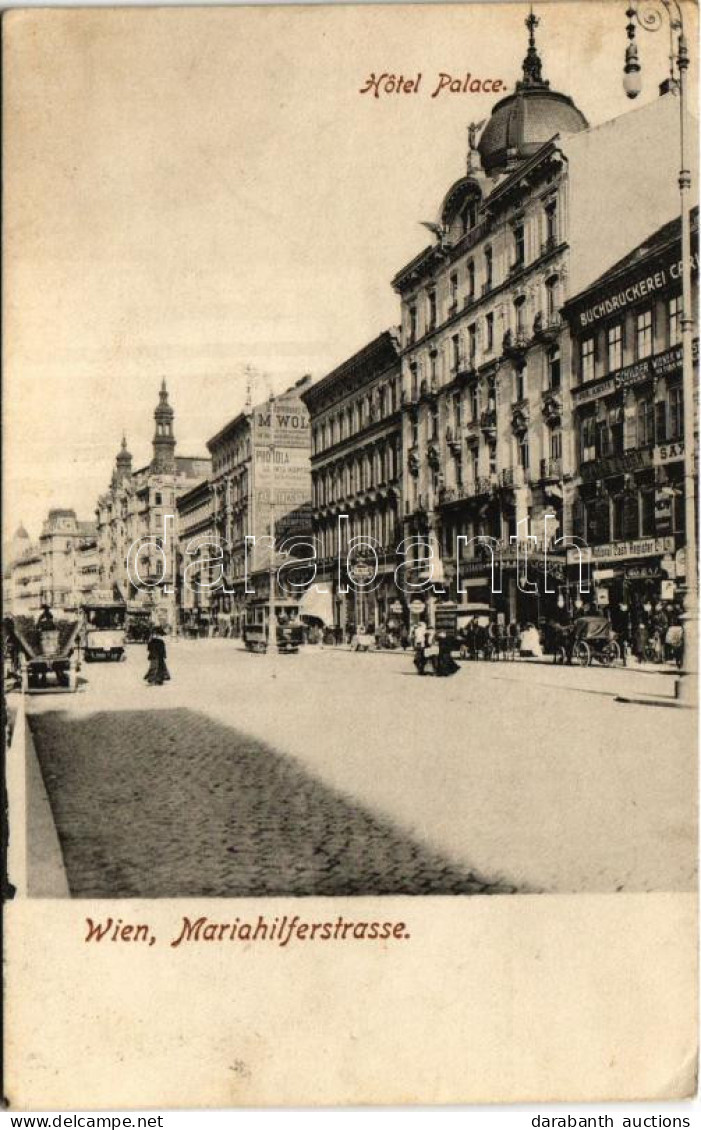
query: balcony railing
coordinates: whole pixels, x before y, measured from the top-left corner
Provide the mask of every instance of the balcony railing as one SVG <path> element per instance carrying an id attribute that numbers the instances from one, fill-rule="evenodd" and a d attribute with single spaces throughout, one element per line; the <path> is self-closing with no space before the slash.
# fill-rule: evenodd
<path id="1" fill-rule="evenodd" d="M 490 280 L 483 282 L 481 290 L 482 296 L 485 296 L 490 293 L 493 288 L 493 282 Z"/>
<path id="2" fill-rule="evenodd" d="M 542 480 L 558 480 L 562 478 L 562 463 L 561 459 L 542 459 L 540 465 L 540 475 Z"/>
<path id="3" fill-rule="evenodd" d="M 518 466 L 504 468 L 499 474 L 499 483 L 501 487 L 509 489 L 514 489 L 523 485 L 525 480 L 526 474 L 523 467 Z"/>
<path id="4" fill-rule="evenodd" d="M 549 236 L 541 245 L 541 256 L 548 255 L 556 249 L 558 245 L 558 239 L 554 236 Z"/>

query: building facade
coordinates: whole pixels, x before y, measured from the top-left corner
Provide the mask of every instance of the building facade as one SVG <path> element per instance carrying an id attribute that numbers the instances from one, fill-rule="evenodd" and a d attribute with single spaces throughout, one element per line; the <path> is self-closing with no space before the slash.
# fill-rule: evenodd
<path id="1" fill-rule="evenodd" d="M 309 414 L 302 397 L 311 379 L 305 376 L 273 400 L 272 420 L 270 402 L 266 400 L 240 413 L 207 442 L 212 459 L 211 484 L 213 525 L 216 539 L 221 548 L 222 583 L 211 593 L 217 618 L 237 635 L 241 633 L 249 606 L 265 602 L 269 591 L 271 521 L 277 542 L 293 533 L 299 537 L 311 533 L 310 520 L 311 483 Z M 255 542 L 246 542 L 247 537 L 255 538 Z"/>
<path id="2" fill-rule="evenodd" d="M 479 127 L 471 127 L 466 174 L 451 186 L 443 200 L 435 228 L 436 241 L 407 264 L 392 281 L 402 307 L 403 518 L 405 535 L 431 541 L 435 557 L 433 577 L 445 582 L 446 594 L 467 608 L 491 605 L 508 619 L 537 620 L 550 615 L 556 597 L 523 577 L 516 541 L 529 536 L 530 568 L 542 571 L 547 548 L 549 574 L 564 583 L 567 553 L 553 544 L 573 531 L 572 509 L 576 493 L 576 456 L 572 430 L 572 369 L 569 337 L 560 314 L 574 278 L 588 285 L 612 260 L 621 239 L 621 217 L 632 211 L 624 202 L 638 189 L 640 140 L 645 134 L 666 137 L 675 99 L 669 94 L 651 106 L 592 129 L 570 98 L 549 88 L 535 42 L 536 17 L 527 18 L 529 39 L 522 75 L 513 92 L 498 102 L 477 142 Z M 675 181 L 667 169 L 656 167 L 653 176 L 670 184 L 630 218 L 630 230 L 653 231 L 647 211 L 661 219 L 673 214 Z M 493 592 L 490 564 L 476 538 L 488 538 L 502 556 L 501 592 Z M 460 555 L 461 594 L 457 590 L 457 538 L 467 538 L 467 547 Z M 668 141 L 659 162 L 674 167 Z M 428 578 L 427 567 L 416 560 L 416 578 Z M 614 153 L 618 176 L 606 176 Z M 620 230 L 610 231 L 613 215 Z"/>
<path id="3" fill-rule="evenodd" d="M 636 624 L 660 600 L 676 602 L 685 575 L 684 414 L 695 407 L 684 404 L 682 381 L 681 315 L 682 310 L 680 221 L 664 225 L 563 307 L 572 340 L 572 390 L 576 493 L 573 508 L 573 531 L 591 547 L 594 604 L 611 609 L 612 616 L 628 612 Z M 698 213 L 692 216 L 692 266 L 693 310 L 696 315 L 698 296 Z M 694 364 L 698 369 L 698 337 L 694 338 Z"/>
<path id="4" fill-rule="evenodd" d="M 99 579 L 96 524 L 91 521 L 79 521 L 73 509 L 51 509 L 43 525 L 39 543 L 42 557 L 42 579 L 41 602 L 47 604 L 56 613 L 66 612 L 77 615 L 82 604 L 98 586 Z"/>
<path id="5" fill-rule="evenodd" d="M 179 621 L 184 630 L 196 634 L 208 634 L 210 623 L 212 592 L 210 585 L 214 576 L 212 545 L 215 534 L 213 517 L 212 490 L 210 481 L 207 477 L 182 493 L 176 500 L 176 531 L 178 550 L 177 580 Z"/>
<path id="6" fill-rule="evenodd" d="M 312 441 L 312 518 L 318 559 L 316 585 L 327 593 L 326 601 L 311 591 L 305 607 L 346 634 L 361 626 L 375 630 L 384 626 L 396 633 L 407 618 L 405 596 L 394 584 L 398 547 L 402 534 L 401 490 L 402 442 L 401 386 L 398 333 L 387 330 L 315 384 L 302 396 L 309 410 Z M 364 553 L 351 550 L 356 537 L 373 544 L 378 558 L 363 562 Z M 348 565 L 355 575 L 367 571 L 370 563 L 373 577 L 365 592 L 365 579 L 359 575 L 356 585 L 348 585 Z"/>
<path id="7" fill-rule="evenodd" d="M 154 412 L 155 426 L 152 444 L 153 454 L 150 464 L 135 470 L 124 438 L 117 457 L 109 489 L 98 500 L 96 508 L 100 587 L 118 592 L 127 603 L 139 608 L 150 608 L 154 616 L 173 628 L 177 623 L 175 509 L 177 497 L 195 483 L 207 478 L 210 468 L 209 458 L 175 455 L 174 416 L 164 379 L 159 394 L 159 402 Z M 147 539 L 143 550 L 139 551 L 137 567 L 141 584 L 137 582 L 133 568 L 131 578 L 127 566 L 127 557 L 131 546 L 141 539 Z"/>
<path id="8" fill-rule="evenodd" d="M 12 616 L 22 616 L 35 618 L 41 612 L 43 580 L 43 561 L 40 545 L 29 542 L 11 564 L 11 582 L 10 586 L 11 600 L 10 608 Z"/>

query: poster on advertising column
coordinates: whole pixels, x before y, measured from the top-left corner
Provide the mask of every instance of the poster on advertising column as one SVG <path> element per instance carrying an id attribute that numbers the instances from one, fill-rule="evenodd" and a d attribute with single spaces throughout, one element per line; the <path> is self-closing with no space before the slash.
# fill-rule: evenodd
<path id="1" fill-rule="evenodd" d="M 698 10 L 685 0 L 535 0 L 360 4 L 14 8 L 3 14 L 3 660 L 8 816 L 3 947 L 5 1000 L 3 1099 L 11 1112 L 123 1111 L 540 1104 L 527 1120 L 554 1118 L 568 1104 L 677 1101 L 694 1094 L 697 1068 L 697 768 Z"/>

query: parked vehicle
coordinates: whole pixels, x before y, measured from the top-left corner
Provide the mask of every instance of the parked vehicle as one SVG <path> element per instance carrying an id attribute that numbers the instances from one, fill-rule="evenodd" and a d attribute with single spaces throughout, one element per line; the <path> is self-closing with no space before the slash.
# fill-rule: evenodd
<path id="1" fill-rule="evenodd" d="M 572 662 L 585 666 L 590 666 L 595 659 L 604 666 L 610 666 L 621 659 L 621 648 L 609 621 L 604 616 L 584 616 L 577 619 L 573 626 L 573 638 L 571 648 Z"/>
<path id="2" fill-rule="evenodd" d="M 125 657 L 125 634 L 126 606 L 124 602 L 104 600 L 95 600 L 83 605 L 83 641 L 84 657 L 87 663 L 99 658 L 117 662 Z"/>

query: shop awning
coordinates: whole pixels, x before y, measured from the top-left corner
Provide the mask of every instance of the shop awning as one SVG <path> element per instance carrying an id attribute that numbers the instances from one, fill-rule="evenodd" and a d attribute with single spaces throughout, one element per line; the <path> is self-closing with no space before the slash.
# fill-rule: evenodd
<path id="1" fill-rule="evenodd" d="M 330 591 L 318 591 L 316 584 L 312 584 L 307 590 L 300 601 L 299 610 L 300 617 L 307 617 L 319 620 L 326 626 L 332 626 L 334 621 L 332 595 Z"/>

